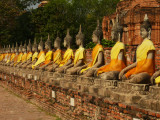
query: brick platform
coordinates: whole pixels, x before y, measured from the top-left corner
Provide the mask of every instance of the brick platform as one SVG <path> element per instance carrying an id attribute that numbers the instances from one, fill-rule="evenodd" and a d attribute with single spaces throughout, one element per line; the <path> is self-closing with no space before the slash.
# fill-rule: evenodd
<path id="1" fill-rule="evenodd" d="M 26 99 L 30 100 L 47 111 L 56 114 L 63 119 L 78 120 L 92 119 L 99 120 L 112 120 L 116 119 L 123 120 L 131 120 L 134 118 L 145 119 L 149 120 L 150 119 L 156 119 L 160 118 L 160 98 L 159 93 L 160 87 L 155 86 L 147 85 L 146 84 L 142 85 L 126 83 L 120 81 L 114 80 L 113 81 L 109 80 L 101 80 L 97 78 L 82 78 L 78 76 L 74 76 L 61 74 L 49 73 L 45 72 L 45 74 L 41 71 L 32 71 L 20 69 L 18 70 L 21 71 L 21 77 L 19 72 L 6 72 L 8 66 L 0 66 L 1 70 L 0 75 L 1 81 L 0 79 L 0 84 Z M 43 80 L 44 76 L 49 78 L 48 83 Z M 27 75 L 27 71 L 29 71 Z"/>

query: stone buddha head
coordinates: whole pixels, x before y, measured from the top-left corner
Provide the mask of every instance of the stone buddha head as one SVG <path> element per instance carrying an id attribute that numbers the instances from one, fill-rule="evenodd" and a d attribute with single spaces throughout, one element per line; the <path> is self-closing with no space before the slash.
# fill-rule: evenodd
<path id="1" fill-rule="evenodd" d="M 8 44 L 5 49 L 5 53 L 8 53 L 8 47 L 9 49 Z"/>
<path id="2" fill-rule="evenodd" d="M 8 53 L 11 53 L 11 46 L 9 45 L 8 49 Z"/>
<path id="3" fill-rule="evenodd" d="M 16 43 L 15 52 L 18 53 L 19 51 L 18 45 L 16 41 Z"/>
<path id="4" fill-rule="evenodd" d="M 52 43 L 50 39 L 50 35 L 48 33 L 48 38 L 46 42 L 45 43 L 45 49 L 47 50 L 51 50 L 52 48 L 52 44 L 50 43 Z"/>
<path id="5" fill-rule="evenodd" d="M 82 32 L 81 24 L 79 30 L 79 31 L 77 35 L 76 36 L 76 43 L 78 46 L 83 45 L 85 36 Z"/>
<path id="6" fill-rule="evenodd" d="M 11 53 L 14 53 L 15 51 L 14 44 L 12 44 Z"/>
<path id="7" fill-rule="evenodd" d="M 123 31 L 123 27 L 119 22 L 119 17 L 117 14 L 116 21 L 115 23 L 113 19 L 112 21 L 113 25 L 111 33 L 111 37 L 113 41 L 117 41 L 122 39 Z"/>
<path id="8" fill-rule="evenodd" d="M 70 36 L 70 32 L 68 28 L 67 33 L 67 34 L 65 38 L 64 39 L 64 47 L 70 47 L 72 41 L 72 37 Z"/>
<path id="9" fill-rule="evenodd" d="M 22 45 L 22 41 L 19 47 L 19 52 L 22 52 L 23 46 Z"/>
<path id="10" fill-rule="evenodd" d="M 24 46 L 22 48 L 22 52 L 26 52 L 27 51 L 27 47 L 26 42 L 25 40 Z"/>
<path id="11" fill-rule="evenodd" d="M 57 48 L 55 49 L 60 48 L 61 40 L 61 39 L 58 35 L 57 33 L 57 37 L 54 42 L 54 48 Z"/>
<path id="12" fill-rule="evenodd" d="M 144 20 L 142 24 L 141 25 L 140 30 L 140 34 L 143 39 L 147 38 L 150 39 L 151 39 L 151 29 L 152 27 L 150 22 L 149 21 L 147 14 L 145 14 Z"/>
<path id="13" fill-rule="evenodd" d="M 32 51 L 37 52 L 38 51 L 38 47 L 36 37 L 34 40 L 34 43 L 32 47 Z"/>
<path id="14" fill-rule="evenodd" d="M 38 46 L 38 50 L 43 50 L 44 46 L 44 44 L 41 36 L 41 40 Z"/>
<path id="15" fill-rule="evenodd" d="M 32 46 L 31 41 L 30 39 L 27 47 L 27 51 L 30 52 L 32 51 Z"/>
<path id="16" fill-rule="evenodd" d="M 103 35 L 102 33 L 102 29 L 100 25 L 99 20 L 97 22 L 97 26 L 95 30 L 93 32 L 92 37 L 92 41 L 97 44 L 98 42 L 99 44 L 101 40 Z"/>

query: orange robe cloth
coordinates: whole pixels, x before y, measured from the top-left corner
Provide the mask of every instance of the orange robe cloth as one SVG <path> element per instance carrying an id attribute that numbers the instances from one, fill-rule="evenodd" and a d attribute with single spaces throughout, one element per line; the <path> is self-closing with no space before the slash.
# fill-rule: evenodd
<path id="1" fill-rule="evenodd" d="M 98 44 L 93 48 L 92 55 L 92 61 L 88 66 L 87 68 L 81 70 L 81 74 L 82 73 L 90 68 L 96 64 L 97 59 L 100 52 L 103 52 L 103 46 L 99 44 Z"/>
<path id="2" fill-rule="evenodd" d="M 40 65 L 41 68 L 43 65 L 46 65 L 50 63 L 53 57 L 53 51 L 48 51 L 45 56 L 45 61 L 41 64 Z"/>
<path id="3" fill-rule="evenodd" d="M 59 49 L 55 51 L 53 56 L 53 60 L 55 64 L 56 63 L 59 65 L 62 60 L 62 50 Z"/>
<path id="4" fill-rule="evenodd" d="M 18 64 L 17 63 L 19 54 L 18 54 L 16 55 L 15 56 L 14 61 L 14 65 Z"/>
<path id="5" fill-rule="evenodd" d="M 27 61 L 27 53 L 24 53 L 22 57 L 22 63 L 23 63 Z"/>
<path id="6" fill-rule="evenodd" d="M 151 77 L 155 71 L 155 60 L 153 59 L 147 59 L 148 52 L 152 50 L 155 51 L 155 49 L 154 45 L 151 40 L 144 40 L 140 46 L 138 47 L 136 52 L 137 58 L 137 66 L 134 68 L 128 71 L 125 75 L 128 79 L 131 75 L 140 73 L 145 72 L 149 74 Z"/>
<path id="7" fill-rule="evenodd" d="M 59 66 L 60 67 L 64 66 L 71 58 L 73 60 L 74 59 L 73 50 L 69 48 L 69 50 L 68 48 L 64 54 L 63 59 L 60 63 Z"/>
<path id="8" fill-rule="evenodd" d="M 110 64 L 106 65 L 102 67 L 98 70 L 97 75 L 98 75 L 105 72 L 114 71 L 119 71 L 119 72 L 125 68 L 126 66 L 126 54 L 125 53 L 127 53 L 125 51 L 125 47 L 124 43 L 118 41 L 114 46 L 111 51 L 111 60 Z M 124 55 L 125 54 L 124 57 L 125 56 L 125 60 L 123 61 L 118 59 L 118 56 L 121 50 L 124 50 Z"/>

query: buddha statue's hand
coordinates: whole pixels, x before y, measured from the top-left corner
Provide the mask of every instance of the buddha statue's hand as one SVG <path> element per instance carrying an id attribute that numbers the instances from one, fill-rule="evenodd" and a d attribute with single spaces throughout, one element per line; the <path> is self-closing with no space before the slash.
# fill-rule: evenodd
<path id="1" fill-rule="evenodd" d="M 98 70 L 98 69 L 94 72 L 94 76 L 97 77 L 98 75 L 97 76 Z"/>
<path id="2" fill-rule="evenodd" d="M 77 75 L 81 75 L 81 67 L 78 71 L 77 69 Z"/>
<path id="3" fill-rule="evenodd" d="M 155 79 L 160 76 L 160 71 L 158 71 L 152 75 L 151 79 L 151 83 L 154 84 L 155 84 Z"/>
<path id="4" fill-rule="evenodd" d="M 66 73 L 68 68 L 66 66 L 64 69 L 64 73 Z"/>
<path id="5" fill-rule="evenodd" d="M 125 70 L 122 70 L 119 74 L 119 80 L 123 80 L 122 79 L 125 73 Z"/>

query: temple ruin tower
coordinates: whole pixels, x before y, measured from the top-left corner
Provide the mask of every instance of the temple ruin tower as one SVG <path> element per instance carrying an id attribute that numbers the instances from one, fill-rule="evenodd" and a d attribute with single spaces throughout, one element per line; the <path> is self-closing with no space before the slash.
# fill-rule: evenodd
<path id="1" fill-rule="evenodd" d="M 117 5 L 116 12 L 113 14 L 109 16 L 105 16 L 103 19 L 102 27 L 103 31 L 103 38 L 109 40 L 111 40 L 111 32 L 113 21 L 117 20 L 116 19 L 116 15 L 119 14 L 120 18 L 120 22 L 123 26 L 124 32 L 122 41 L 126 44 L 131 45 L 137 45 L 141 43 L 142 42 L 142 38 L 140 36 L 140 24 L 143 22 L 145 14 L 147 14 L 152 25 L 152 31 L 151 38 L 154 44 L 160 43 L 160 0 L 121 0 Z"/>

